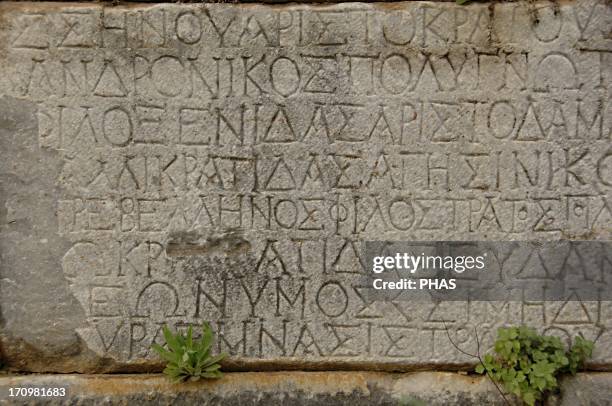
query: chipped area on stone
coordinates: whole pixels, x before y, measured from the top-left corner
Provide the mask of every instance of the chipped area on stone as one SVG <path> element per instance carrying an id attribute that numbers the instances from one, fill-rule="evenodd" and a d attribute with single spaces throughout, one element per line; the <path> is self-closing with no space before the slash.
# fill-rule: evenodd
<path id="1" fill-rule="evenodd" d="M 161 325 L 182 330 L 209 320 L 218 336 L 217 350 L 231 353 L 228 364 L 238 368 L 311 367 L 432 368 L 473 363 L 450 345 L 444 327 L 466 351 L 476 351 L 475 327 L 485 348 L 499 325 L 525 323 L 569 340 L 577 333 L 596 341 L 595 365 L 612 366 L 612 306 L 610 302 L 467 302 L 453 303 L 367 302 L 361 282 L 364 269 L 359 244 L 366 240 L 508 240 L 609 239 L 612 234 L 612 103 L 612 8 L 607 1 L 577 1 L 457 5 L 450 3 L 422 2 L 324 5 L 129 5 L 113 7 L 88 3 L 0 3 L 0 132 L 2 139 L 0 171 L 0 295 L 3 353 L 9 364 L 24 370 L 83 371 L 155 364 L 151 342 L 162 342 Z M 33 348 L 41 354 L 30 358 L 24 352 Z"/>

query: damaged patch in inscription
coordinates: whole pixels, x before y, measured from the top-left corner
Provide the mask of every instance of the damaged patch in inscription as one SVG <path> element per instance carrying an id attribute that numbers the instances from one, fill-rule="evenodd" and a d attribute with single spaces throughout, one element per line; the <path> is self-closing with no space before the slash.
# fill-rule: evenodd
<path id="1" fill-rule="evenodd" d="M 166 255 L 169 257 L 174 257 L 195 256 L 215 254 L 231 254 L 248 253 L 251 247 L 250 243 L 237 233 L 228 233 L 218 236 L 213 236 L 204 238 L 196 233 L 189 232 L 173 233 L 166 245 Z"/>

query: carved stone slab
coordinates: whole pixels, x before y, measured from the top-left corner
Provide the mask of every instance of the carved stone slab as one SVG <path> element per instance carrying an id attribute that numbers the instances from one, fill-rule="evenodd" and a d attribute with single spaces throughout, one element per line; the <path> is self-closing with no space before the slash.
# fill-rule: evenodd
<path id="1" fill-rule="evenodd" d="M 149 344 L 162 341 L 161 325 L 182 329 L 208 320 L 218 334 L 218 350 L 231 352 L 230 366 L 242 368 L 421 368 L 472 363 L 449 343 L 447 332 L 465 351 L 476 351 L 476 330 L 484 350 L 500 325 L 526 323 L 569 340 L 578 333 L 596 341 L 596 363 L 612 363 L 612 306 L 609 302 L 557 301 L 426 303 L 367 301 L 363 284 L 362 240 L 608 240 L 612 234 L 612 9 L 606 0 L 468 5 L 423 2 L 325 5 L 130 5 L 113 7 L 88 3 L 1 3 L 0 8 L 0 286 L 2 354 L 11 366 L 26 370 L 81 371 L 134 370 L 155 365 Z"/>

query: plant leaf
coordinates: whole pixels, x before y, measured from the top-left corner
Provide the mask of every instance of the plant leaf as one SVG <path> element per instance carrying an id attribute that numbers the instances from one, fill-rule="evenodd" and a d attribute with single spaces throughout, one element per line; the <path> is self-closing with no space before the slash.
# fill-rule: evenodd
<path id="1" fill-rule="evenodd" d="M 205 360 L 204 367 L 206 367 L 210 365 L 218 363 L 220 361 L 226 357 L 227 355 L 226 353 L 222 353 L 215 356 L 211 357 Z"/>
<path id="2" fill-rule="evenodd" d="M 200 343 L 200 351 L 205 352 L 209 350 L 212 344 L 213 340 L 213 333 L 210 325 L 206 322 L 203 323 L 202 331 L 202 335 Z"/>
<path id="3" fill-rule="evenodd" d="M 190 349 L 193 348 L 192 328 L 191 324 L 188 328 L 186 340 L 186 347 Z"/>
<path id="4" fill-rule="evenodd" d="M 163 329 L 164 338 L 165 338 L 167 344 L 170 349 L 176 352 L 181 352 L 181 348 L 182 348 L 178 339 L 180 335 L 177 333 L 176 337 L 167 326 L 164 326 Z"/>
<path id="5" fill-rule="evenodd" d="M 165 360 L 172 363 L 178 363 L 179 361 L 179 356 L 175 353 L 168 351 L 159 345 L 155 343 L 151 346 L 154 351 L 155 351 Z"/>

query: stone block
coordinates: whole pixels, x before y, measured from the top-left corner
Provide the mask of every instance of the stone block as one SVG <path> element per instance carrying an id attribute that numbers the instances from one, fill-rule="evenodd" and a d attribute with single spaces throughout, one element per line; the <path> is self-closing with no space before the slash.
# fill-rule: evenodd
<path id="1" fill-rule="evenodd" d="M 369 302 L 363 290 L 363 240 L 608 240 L 612 234 L 612 84 L 612 7 L 604 0 L 456 5 L 448 2 L 348 3 L 329 5 L 186 4 L 0 3 L 0 290 L 2 357 L 11 368 L 27 371 L 85 372 L 140 371 L 160 368 L 150 343 L 163 341 L 160 328 L 165 324 L 179 331 L 209 321 L 218 335 L 216 351 L 228 351 L 227 369 L 365 369 L 401 370 L 466 367 L 474 362 L 449 344 L 448 334 L 466 351 L 475 352 L 477 331 L 484 352 L 500 325 L 528 324 L 570 342 L 577 333 L 597 342 L 593 366 L 608 368 L 612 363 L 612 304 L 604 301 L 422 302 Z"/>

